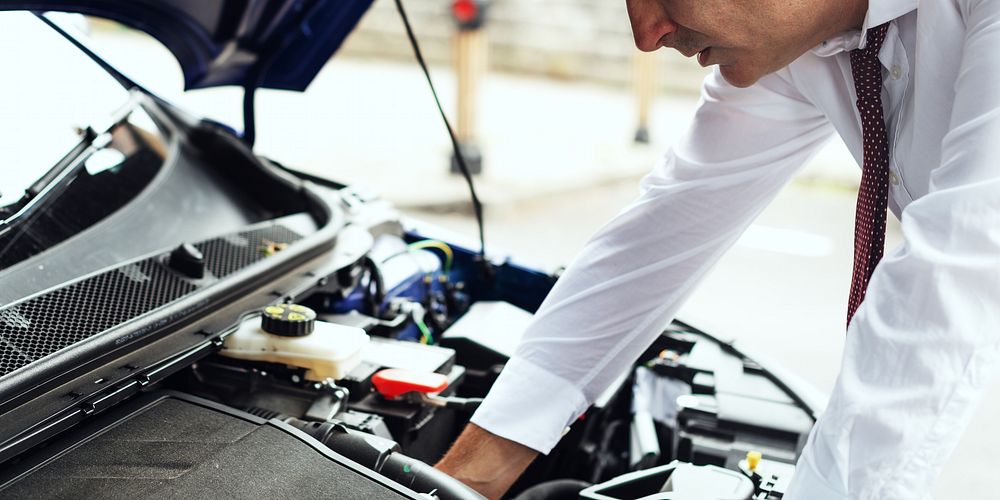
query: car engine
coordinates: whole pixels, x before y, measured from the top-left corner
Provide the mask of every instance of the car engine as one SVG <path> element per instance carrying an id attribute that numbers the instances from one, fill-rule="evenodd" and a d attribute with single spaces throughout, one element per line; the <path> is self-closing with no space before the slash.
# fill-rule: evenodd
<path id="1" fill-rule="evenodd" d="M 405 217 L 387 202 L 352 188 L 297 172 L 269 159 L 256 157 L 224 127 L 192 118 L 157 100 L 137 95 L 134 108 L 147 112 L 160 128 L 158 134 L 134 128 L 124 116 L 110 132 L 148 145 L 142 169 L 126 166 L 96 174 L 119 179 L 140 171 L 142 179 L 121 184 L 114 206 L 75 230 L 58 233 L 5 264 L 0 316 L 0 497 L 146 497 L 150 496 L 272 498 L 309 495 L 336 498 L 480 498 L 474 491 L 433 468 L 488 392 L 558 275 L 538 271 L 506 257 L 483 254 L 442 230 Z M 780 499 L 815 419 L 814 409 L 781 377 L 730 344 L 681 322 L 674 322 L 567 431 L 557 448 L 534 463 L 508 494 L 518 499 Z M 1 241 L 42 234 L 30 225 L 34 213 L 22 210 L 23 217 L 9 217 Z M 76 208 L 59 205 L 86 195 L 87 182 L 58 186 L 70 195 L 38 202 L 47 212 Z"/>

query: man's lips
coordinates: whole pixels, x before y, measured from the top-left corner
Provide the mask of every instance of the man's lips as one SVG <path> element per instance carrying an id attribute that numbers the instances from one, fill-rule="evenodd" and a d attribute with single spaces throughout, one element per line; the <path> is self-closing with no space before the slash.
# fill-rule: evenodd
<path id="1" fill-rule="evenodd" d="M 697 60 L 702 67 L 705 67 L 711 64 L 710 60 L 713 46 L 704 46 L 699 49 L 692 49 L 675 46 L 672 47 L 685 57 L 697 57 Z M 661 40 L 660 45 L 664 47 L 671 47 L 670 45 Z"/>
<path id="2" fill-rule="evenodd" d="M 689 58 L 694 56 L 698 54 L 703 51 L 706 47 L 701 48 L 703 49 L 692 49 L 680 47 L 673 47 L 685 57 Z M 672 46 L 666 45 L 662 45 L 666 47 L 670 47 Z"/>
<path id="3" fill-rule="evenodd" d="M 705 46 L 700 49 L 684 49 L 678 48 L 677 50 L 685 57 L 693 57 L 697 56 L 697 60 L 701 66 L 707 66 L 709 57 L 711 52 L 711 46 Z"/>
<path id="4" fill-rule="evenodd" d="M 698 52 L 698 61 L 701 66 L 704 67 L 708 66 L 709 62 L 709 58 L 711 54 L 711 47 L 707 47 Z"/>

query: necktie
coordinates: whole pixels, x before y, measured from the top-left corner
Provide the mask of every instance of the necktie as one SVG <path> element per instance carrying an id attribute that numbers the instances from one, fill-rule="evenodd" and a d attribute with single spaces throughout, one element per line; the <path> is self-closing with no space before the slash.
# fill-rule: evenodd
<path id="1" fill-rule="evenodd" d="M 867 47 L 852 51 L 850 55 L 852 70 L 858 97 L 857 104 L 862 123 L 863 153 L 862 177 L 856 211 L 854 264 L 847 316 L 848 325 L 865 296 L 866 288 L 874 270 L 883 255 L 888 195 L 889 149 L 881 96 L 883 82 L 881 65 L 878 55 L 888 28 L 887 23 L 867 30 Z"/>

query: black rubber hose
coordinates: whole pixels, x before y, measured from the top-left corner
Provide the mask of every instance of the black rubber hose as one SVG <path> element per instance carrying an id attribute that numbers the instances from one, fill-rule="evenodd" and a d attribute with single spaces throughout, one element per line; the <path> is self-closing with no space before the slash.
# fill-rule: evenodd
<path id="1" fill-rule="evenodd" d="M 584 489 L 592 485 L 585 481 L 574 479 L 559 479 L 538 484 L 525 490 L 517 496 L 514 500 L 578 500 L 580 492 Z"/>
<path id="2" fill-rule="evenodd" d="M 350 429 L 340 425 L 327 422 L 309 422 L 294 418 L 286 418 L 285 422 L 304 431 L 334 451 L 362 465 L 419 493 L 433 493 L 441 500 L 484 500 L 482 496 L 461 482 L 421 461 L 397 452 L 398 444 L 393 441 Z"/>
<path id="3" fill-rule="evenodd" d="M 435 491 L 435 495 L 442 500 L 484 500 L 484 497 L 461 482 L 423 462 L 399 453 L 392 453 L 378 472 L 385 476 L 418 492 L 428 492 Z"/>

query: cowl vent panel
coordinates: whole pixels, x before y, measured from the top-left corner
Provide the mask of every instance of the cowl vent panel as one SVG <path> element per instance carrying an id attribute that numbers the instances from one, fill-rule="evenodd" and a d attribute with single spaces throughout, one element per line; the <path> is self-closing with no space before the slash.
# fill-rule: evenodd
<path id="1" fill-rule="evenodd" d="M 167 268 L 160 255 L 101 273 L 23 301 L 0 308 L 0 377 L 30 363 L 176 301 L 207 285 L 199 284 Z M 195 245 L 204 255 L 207 270 L 218 278 L 225 277 L 273 254 L 301 239 L 300 235 L 281 225 L 272 225 L 201 242 Z"/>

